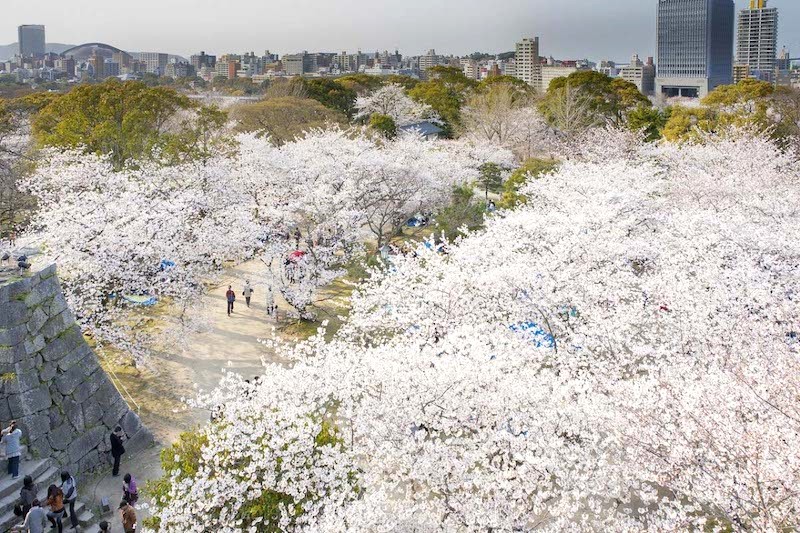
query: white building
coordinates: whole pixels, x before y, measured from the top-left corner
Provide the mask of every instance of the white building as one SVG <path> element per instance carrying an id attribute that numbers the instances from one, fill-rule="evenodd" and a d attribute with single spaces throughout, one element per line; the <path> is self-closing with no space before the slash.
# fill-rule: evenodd
<path id="1" fill-rule="evenodd" d="M 525 38 L 516 44 L 516 69 L 515 76 L 519 79 L 540 90 L 542 86 L 542 67 L 539 55 L 539 37 Z"/>
<path id="2" fill-rule="evenodd" d="M 776 8 L 767 8 L 767 0 L 750 0 L 750 8 L 739 11 L 736 65 L 747 66 L 751 77 L 768 81 L 773 81 L 776 65 L 778 25 L 778 12 Z"/>

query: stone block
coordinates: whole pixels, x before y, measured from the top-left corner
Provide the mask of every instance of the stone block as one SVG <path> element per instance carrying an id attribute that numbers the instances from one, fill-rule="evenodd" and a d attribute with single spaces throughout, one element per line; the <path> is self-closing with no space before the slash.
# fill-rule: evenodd
<path id="1" fill-rule="evenodd" d="M 18 389 L 20 393 L 26 392 L 39 386 L 40 384 L 39 372 L 35 368 L 21 372 L 15 376 L 18 384 Z"/>
<path id="2" fill-rule="evenodd" d="M 51 381 L 55 376 L 57 372 L 57 364 L 54 362 L 48 362 L 44 363 L 40 372 L 39 377 L 41 381 L 46 383 Z"/>
<path id="3" fill-rule="evenodd" d="M 23 436 L 27 437 L 28 442 L 33 442 L 45 437 L 46 437 L 50 429 L 49 418 L 46 414 L 41 414 L 25 417 L 21 421 Z"/>
<path id="4" fill-rule="evenodd" d="M 121 397 L 117 396 L 117 400 L 106 408 L 102 423 L 108 428 L 113 428 L 117 425 L 121 425 L 121 420 L 129 409 L 127 404 Z"/>
<path id="5" fill-rule="evenodd" d="M 51 264 L 38 272 L 38 277 L 43 281 L 53 277 L 57 271 L 57 267 L 55 264 Z"/>
<path id="6" fill-rule="evenodd" d="M 41 329 L 41 333 L 44 335 L 45 339 L 49 341 L 59 336 L 71 327 L 75 322 L 75 317 L 69 309 L 63 311 L 59 314 L 49 319 Z"/>
<path id="7" fill-rule="evenodd" d="M 24 345 L 20 344 L 15 346 L 0 346 L 0 364 L 4 364 L 14 365 L 27 357 L 27 354 L 24 348 Z"/>
<path id="8" fill-rule="evenodd" d="M 57 278 L 51 277 L 35 285 L 31 283 L 29 286 L 29 291 L 25 299 L 25 304 L 32 308 L 40 305 L 43 301 L 51 298 L 61 291 Z"/>
<path id="9" fill-rule="evenodd" d="M 53 451 L 47 438 L 41 438 L 40 440 L 34 441 L 29 444 L 29 451 L 33 457 L 41 459 L 44 458 L 51 458 Z"/>
<path id="10" fill-rule="evenodd" d="M 53 404 L 47 386 L 41 386 L 20 394 L 13 394 L 8 397 L 9 406 L 13 417 L 20 419 L 26 415 L 40 412 L 50 407 Z"/>
<path id="11" fill-rule="evenodd" d="M 45 361 L 56 361 L 76 348 L 85 342 L 78 326 L 74 325 L 55 339 L 50 340 L 42 351 L 43 356 Z"/>
<path id="12" fill-rule="evenodd" d="M 6 422 L 12 419 L 13 417 L 9 406 L 8 397 L 0 397 L 0 421 Z"/>
<path id="13" fill-rule="evenodd" d="M 58 451 L 63 451 L 68 449 L 70 445 L 74 440 L 76 433 L 70 424 L 63 424 L 50 432 L 48 436 L 51 448 Z"/>
<path id="14" fill-rule="evenodd" d="M 85 432 L 77 437 L 68 447 L 68 452 L 70 460 L 74 463 L 78 463 L 82 459 L 86 457 L 92 450 L 96 450 L 97 446 L 101 443 L 107 429 L 100 425 Z"/>
<path id="15" fill-rule="evenodd" d="M 130 410 L 129 410 L 124 416 L 120 424 L 127 435 L 131 437 L 138 433 L 142 426 L 141 420 L 137 414 Z"/>
<path id="16" fill-rule="evenodd" d="M 101 455 L 96 448 L 91 451 L 78 461 L 73 470 L 77 472 L 92 472 L 96 470 L 100 467 L 105 467 L 106 463 L 104 458 Z"/>
<path id="17" fill-rule="evenodd" d="M 83 432 L 85 429 L 85 425 L 83 417 L 83 411 L 80 405 L 69 398 L 65 398 L 62 404 L 62 409 L 66 417 L 78 432 Z"/>
<path id="18" fill-rule="evenodd" d="M 79 388 L 74 392 L 73 397 L 78 403 L 83 403 L 97 392 L 102 387 L 110 380 L 103 370 L 97 370 L 89 376 Z"/>
<path id="19" fill-rule="evenodd" d="M 82 383 L 86 376 L 82 367 L 78 365 L 79 366 L 74 366 L 67 371 L 55 377 L 54 382 L 59 392 L 64 396 L 70 396 Z"/>
<path id="20" fill-rule="evenodd" d="M 47 312 L 49 316 L 56 316 L 68 308 L 68 305 L 64 296 L 62 293 L 58 293 L 51 301 L 48 306 Z"/>
<path id="21" fill-rule="evenodd" d="M 41 307 L 37 307 L 31 314 L 28 320 L 27 325 L 29 334 L 36 335 L 39 331 L 45 324 L 49 318 L 45 311 Z"/>
<path id="22" fill-rule="evenodd" d="M 0 329 L 6 329 L 24 324 L 28 319 L 29 310 L 23 301 L 13 300 L 3 305 L 0 315 Z"/>
<path id="23" fill-rule="evenodd" d="M 9 302 L 9 290 L 10 284 L 6 284 L 0 283 L 0 305 L 3 305 Z"/>
<path id="24" fill-rule="evenodd" d="M 8 301 L 16 300 L 23 301 L 31 290 L 30 281 L 29 279 L 23 279 L 8 286 Z"/>
<path id="25" fill-rule="evenodd" d="M 68 423 L 68 421 L 62 412 L 62 405 L 54 403 L 48 413 L 49 414 L 50 426 L 51 430 L 56 428 L 60 426 L 65 423 Z"/>
<path id="26" fill-rule="evenodd" d="M 84 416 L 84 422 L 89 427 L 96 425 L 102 418 L 105 412 L 105 406 L 101 406 L 99 403 L 92 401 L 85 401 L 82 405 Z"/>
<path id="27" fill-rule="evenodd" d="M 30 356 L 39 352 L 46 346 L 45 338 L 41 335 L 37 335 L 32 337 L 30 336 L 26 339 L 24 343 L 24 347 L 26 354 Z"/>
<path id="28" fill-rule="evenodd" d="M 76 348 L 57 361 L 58 368 L 62 371 L 66 371 L 86 357 L 91 355 L 92 351 L 86 343 L 80 345 Z"/>
<path id="29" fill-rule="evenodd" d="M 27 333 L 27 327 L 24 324 L 4 329 L 0 329 L 0 347 L 13 347 L 22 344 Z"/>

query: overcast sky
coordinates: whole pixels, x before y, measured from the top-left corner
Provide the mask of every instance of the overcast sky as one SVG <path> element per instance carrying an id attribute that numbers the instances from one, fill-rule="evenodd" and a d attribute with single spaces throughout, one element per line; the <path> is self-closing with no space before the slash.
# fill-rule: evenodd
<path id="1" fill-rule="evenodd" d="M 634 51 L 644 57 L 654 53 L 656 0 L 0 0 L 0 43 L 16 42 L 18 24 L 45 24 L 48 42 L 79 44 L 86 42 L 103 42 L 131 51 L 162 51 L 187 56 L 202 49 L 211 53 L 255 51 L 260 53 L 267 49 L 279 54 L 303 51 L 369 51 L 399 48 L 404 55 L 417 55 L 433 47 L 438 53 L 463 55 L 474 51 L 497 52 L 512 50 L 516 41 L 523 36 L 541 36 L 541 54 L 563 59 L 578 58 L 627 60 Z M 779 46 L 788 45 L 796 56 L 800 56 L 800 0 L 770 0 L 770 6 L 779 8 L 781 17 Z M 747 6 L 748 0 L 737 0 L 737 7 Z"/>

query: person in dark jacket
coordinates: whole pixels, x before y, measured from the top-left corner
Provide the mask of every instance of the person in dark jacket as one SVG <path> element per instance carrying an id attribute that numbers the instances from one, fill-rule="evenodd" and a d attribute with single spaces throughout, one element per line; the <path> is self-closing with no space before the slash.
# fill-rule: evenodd
<path id="1" fill-rule="evenodd" d="M 31 476 L 24 476 L 23 485 L 20 494 L 21 516 L 25 517 L 33 506 L 33 502 L 37 499 L 38 489 Z"/>
<path id="2" fill-rule="evenodd" d="M 228 289 L 226 293 L 227 309 L 227 313 L 229 317 L 234 310 L 234 304 L 236 297 L 235 293 L 230 285 L 229 285 Z"/>
<path id="3" fill-rule="evenodd" d="M 121 427 L 122 426 L 117 426 L 110 436 L 111 450 L 111 454 L 114 460 L 112 475 L 114 476 L 118 476 L 119 472 L 121 457 L 125 452 L 123 442 L 125 435 Z"/>

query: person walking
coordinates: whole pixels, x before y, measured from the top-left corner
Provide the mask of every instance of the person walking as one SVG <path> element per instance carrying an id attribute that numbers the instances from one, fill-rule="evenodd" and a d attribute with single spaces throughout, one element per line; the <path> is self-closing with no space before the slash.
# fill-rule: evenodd
<path id="1" fill-rule="evenodd" d="M 110 525 L 106 520 L 102 521 L 98 524 L 99 530 L 102 533 L 109 533 L 110 531 Z"/>
<path id="2" fill-rule="evenodd" d="M 46 503 L 50 510 L 47 514 L 48 519 L 52 525 L 52 528 L 57 528 L 57 533 L 63 533 L 63 524 L 62 520 L 65 513 L 64 502 L 64 495 L 61 489 L 53 484 L 48 488 L 47 495 L 47 499 Z"/>
<path id="3" fill-rule="evenodd" d="M 24 522 L 12 528 L 12 530 L 19 531 L 26 533 L 44 533 L 47 523 L 47 513 L 41 506 L 39 499 L 34 499 L 31 508 L 25 516 Z"/>
<path id="4" fill-rule="evenodd" d="M 127 501 L 134 508 L 138 499 L 138 490 L 135 478 L 129 473 L 126 473 L 123 479 L 123 499 Z"/>
<path id="5" fill-rule="evenodd" d="M 2 440 L 6 446 L 6 455 L 8 462 L 8 473 L 16 480 L 19 476 L 19 469 L 21 453 L 20 440 L 23 432 L 17 426 L 17 422 L 12 420 L 9 426 L 1 431 Z"/>
<path id="6" fill-rule="evenodd" d="M 122 526 L 125 533 L 135 533 L 136 529 L 137 521 L 136 513 L 134 509 L 124 498 L 119 505 L 119 509 Z"/>
<path id="7" fill-rule="evenodd" d="M 78 527 L 78 519 L 75 510 L 75 506 L 77 499 L 77 488 L 75 480 L 68 471 L 62 471 L 61 476 L 61 480 L 62 482 L 60 487 L 64 495 L 64 501 L 69 507 L 69 513 L 72 530 Z"/>
<path id="8" fill-rule="evenodd" d="M 236 297 L 235 293 L 232 288 L 230 284 L 226 293 L 227 307 L 227 313 L 229 317 L 234 311 L 234 304 Z"/>
<path id="9" fill-rule="evenodd" d="M 243 289 L 243 293 L 242 293 L 245 298 L 246 304 L 249 309 L 250 306 L 251 298 L 254 291 L 250 284 L 249 280 L 247 281 L 246 281 Z"/>
<path id="10" fill-rule="evenodd" d="M 271 285 L 267 288 L 266 303 L 267 315 L 274 318 L 277 308 Z"/>
<path id="11" fill-rule="evenodd" d="M 20 491 L 20 516 L 25 517 L 33 506 L 33 502 L 37 500 L 38 488 L 34 482 L 32 477 L 28 475 L 24 477 L 22 489 Z"/>
<path id="12" fill-rule="evenodd" d="M 123 431 L 121 426 L 116 426 L 110 437 L 111 449 L 111 453 L 114 460 L 112 472 L 112 476 L 118 476 L 120 467 L 121 457 L 126 451 L 123 445 L 123 441 L 125 437 L 125 433 Z"/>

